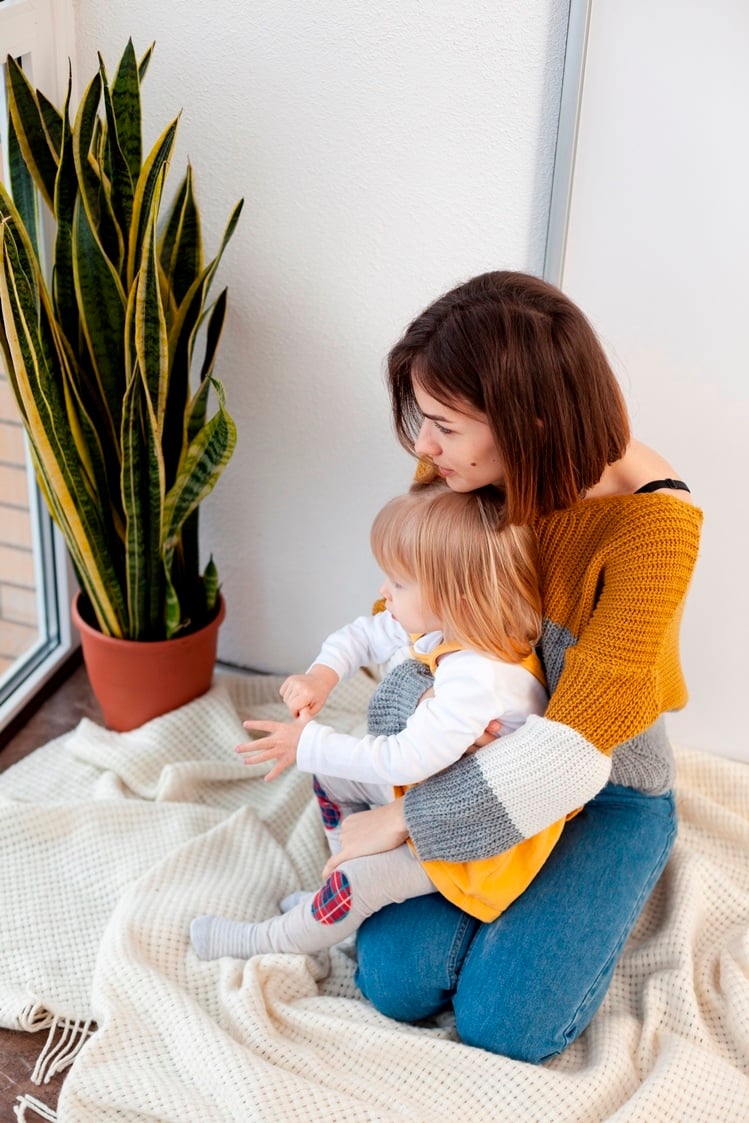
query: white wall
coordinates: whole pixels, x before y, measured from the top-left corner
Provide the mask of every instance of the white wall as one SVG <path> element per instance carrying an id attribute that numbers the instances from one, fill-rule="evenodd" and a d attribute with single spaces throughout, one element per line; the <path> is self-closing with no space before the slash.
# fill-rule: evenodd
<path id="1" fill-rule="evenodd" d="M 593 0 L 562 287 L 587 310 L 604 340 L 626 390 L 637 436 L 664 452 L 691 487 L 705 514 L 703 545 L 685 616 L 682 647 L 691 700 L 687 708 L 669 719 L 672 732 L 681 743 L 749 761 L 749 736 L 746 731 L 746 661 L 742 639 L 749 631 L 749 609 L 744 591 L 749 543 L 746 490 L 749 477 L 749 370 L 746 328 L 749 311 L 749 235 L 747 113 L 749 102 L 749 8 L 744 0 L 658 0 Z"/>
<path id="2" fill-rule="evenodd" d="M 379 580 L 368 550 L 368 526 L 380 503 L 407 485 L 412 465 L 392 436 L 382 373 L 385 353 L 412 316 L 443 290 L 485 268 L 510 267 L 542 272 L 567 12 L 566 0 L 477 0 L 469 5 L 446 0 L 314 0 L 215 0 L 209 5 L 147 0 L 75 0 L 78 74 L 81 88 L 95 69 L 98 49 L 112 72 L 129 35 L 139 54 L 155 39 L 155 52 L 144 87 L 149 139 L 182 108 L 175 181 L 189 153 L 204 218 L 207 251 L 214 252 L 233 202 L 244 195 L 246 208 L 218 278 L 230 287 L 230 314 L 218 364 L 239 431 L 239 447 L 220 485 L 202 509 L 203 541 L 215 554 L 230 608 L 220 639 L 220 656 L 241 665 L 276 671 L 298 669 L 311 659 L 325 633 L 370 605 Z"/>

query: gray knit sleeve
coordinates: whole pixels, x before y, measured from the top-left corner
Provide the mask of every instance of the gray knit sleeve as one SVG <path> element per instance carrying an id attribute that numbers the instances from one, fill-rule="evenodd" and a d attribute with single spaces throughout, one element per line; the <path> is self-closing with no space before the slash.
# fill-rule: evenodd
<path id="1" fill-rule="evenodd" d="M 371 697 L 368 709 L 368 733 L 377 736 L 394 736 L 401 732 L 414 712 L 423 693 L 433 685 L 433 678 L 428 668 L 418 661 L 410 659 L 399 664 L 386 675 Z"/>
<path id="2" fill-rule="evenodd" d="M 423 783 L 409 789 L 405 796 L 405 815 L 410 837 L 421 860 L 467 861 L 485 858 L 505 851 L 523 841 L 524 836 L 510 818 L 507 811 L 487 784 L 474 755 L 468 755 Z"/>

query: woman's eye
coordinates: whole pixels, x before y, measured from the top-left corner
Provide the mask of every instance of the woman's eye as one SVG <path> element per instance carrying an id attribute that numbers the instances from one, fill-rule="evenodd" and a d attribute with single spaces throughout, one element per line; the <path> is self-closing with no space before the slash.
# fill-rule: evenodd
<path id="1" fill-rule="evenodd" d="M 454 431 L 439 424 L 434 421 L 435 428 L 443 435 L 451 435 Z"/>

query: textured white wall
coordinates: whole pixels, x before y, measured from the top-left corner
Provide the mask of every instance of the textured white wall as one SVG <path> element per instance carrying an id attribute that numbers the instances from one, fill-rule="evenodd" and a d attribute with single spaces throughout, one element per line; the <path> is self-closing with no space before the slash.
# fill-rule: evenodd
<path id="1" fill-rule="evenodd" d="M 668 719 L 673 735 L 684 744 L 749 761 L 745 715 L 746 667 L 742 637 L 749 631 L 749 610 L 743 593 L 749 541 L 745 484 L 749 475 L 749 386 L 747 356 L 749 217 L 746 198 L 749 154 L 745 140 L 749 82 L 749 9 L 743 0 L 715 0 L 710 6 L 681 0 L 593 1 L 563 286 L 586 309 L 602 335 L 626 389 L 636 434 L 666 454 L 689 485 L 706 513 L 701 551 L 681 631 L 683 662 L 690 690 L 690 705 Z"/>
<path id="2" fill-rule="evenodd" d="M 233 201 L 244 195 L 245 211 L 217 279 L 229 285 L 230 311 L 218 366 L 239 431 L 239 447 L 217 490 L 202 509 L 203 543 L 214 552 L 230 608 L 220 641 L 220 656 L 237 664 L 275 671 L 298 669 L 313 657 L 325 633 L 369 606 L 379 580 L 368 550 L 368 527 L 378 505 L 408 484 L 412 465 L 392 436 L 383 377 L 383 358 L 410 318 L 441 291 L 479 271 L 504 266 L 541 272 L 566 26 L 566 0 L 477 0 L 473 3 L 353 0 L 215 0 L 209 5 L 147 0 L 75 0 L 79 84 L 93 74 L 98 49 L 112 71 L 129 35 L 140 55 L 154 39 L 156 50 L 144 86 L 148 137 L 183 108 L 173 181 L 190 154 L 209 252 L 214 252 Z"/>

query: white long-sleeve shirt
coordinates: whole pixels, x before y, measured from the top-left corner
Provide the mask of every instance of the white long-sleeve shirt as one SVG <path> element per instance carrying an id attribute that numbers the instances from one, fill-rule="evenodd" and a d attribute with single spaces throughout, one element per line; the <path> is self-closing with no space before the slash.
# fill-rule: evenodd
<path id="1" fill-rule="evenodd" d="M 346 778 L 357 781 L 401 785 L 417 783 L 449 766 L 463 755 L 494 719 L 501 721 L 503 734 L 519 728 L 530 714 L 544 714 L 548 694 L 533 674 L 520 664 L 512 664 L 468 649 L 444 654 L 438 661 L 434 677 L 434 696 L 419 704 L 402 732 L 394 736 L 355 736 L 339 733 L 313 720 L 304 727 L 298 747 L 297 765 L 303 771 Z M 410 637 L 387 610 L 371 616 L 363 616 L 328 637 L 314 663 L 331 667 L 342 681 L 369 663 L 384 663 L 399 651 L 410 647 Z M 442 632 L 434 632 L 419 638 L 414 650 L 427 654 L 443 642 Z"/>

